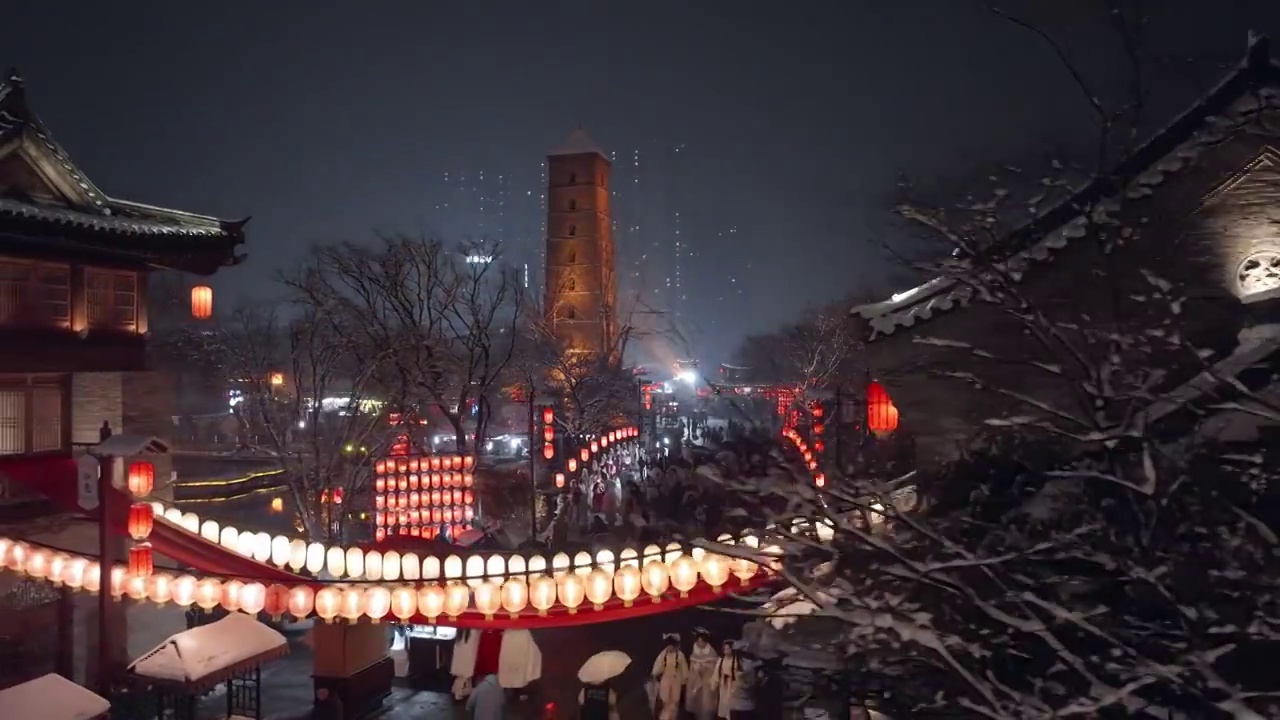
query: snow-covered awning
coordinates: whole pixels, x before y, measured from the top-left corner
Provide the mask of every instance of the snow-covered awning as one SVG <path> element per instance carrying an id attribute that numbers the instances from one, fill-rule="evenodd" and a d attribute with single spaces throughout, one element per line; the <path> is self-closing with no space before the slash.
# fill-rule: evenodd
<path id="1" fill-rule="evenodd" d="M 89 720 L 105 716 L 111 709 L 110 703 L 99 695 L 57 674 L 51 673 L 30 681 L 0 691 L 0 715 L 15 720 Z"/>
<path id="2" fill-rule="evenodd" d="M 130 665 L 130 671 L 143 679 L 184 685 L 193 690 L 208 688 L 225 680 L 241 670 L 281 656 L 288 653 L 287 640 L 282 634 L 248 615 L 236 612 L 218 621 L 173 635 L 151 651 L 142 655 Z"/>

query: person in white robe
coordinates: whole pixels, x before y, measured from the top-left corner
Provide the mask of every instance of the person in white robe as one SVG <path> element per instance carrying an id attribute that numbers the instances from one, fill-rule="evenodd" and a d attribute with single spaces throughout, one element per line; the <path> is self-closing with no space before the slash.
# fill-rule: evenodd
<path id="1" fill-rule="evenodd" d="M 755 709 L 754 695 L 755 691 L 755 665 L 739 654 L 733 642 L 726 640 L 723 644 L 723 651 L 716 668 L 716 676 L 718 680 L 718 692 L 716 718 L 723 720 L 745 720 L 753 716 Z"/>
<path id="2" fill-rule="evenodd" d="M 517 629 L 503 631 L 499 655 L 497 676 L 498 682 L 503 688 L 512 689 L 524 688 L 541 677 L 542 665 L 541 652 L 529 631 Z M 464 700 L 471 692 L 481 634 L 477 632 L 460 632 L 454 644 L 450 671 L 455 678 L 452 689 L 455 699 Z"/>
<path id="3" fill-rule="evenodd" d="M 680 647 L 680 639 L 678 634 L 664 634 L 664 647 L 655 660 L 651 673 L 656 685 L 655 711 L 658 720 L 676 720 L 679 714 L 681 694 L 688 676 L 688 666 L 687 661 Z"/>
<path id="4" fill-rule="evenodd" d="M 709 631 L 703 628 L 695 628 L 695 639 L 689 657 L 689 671 L 685 692 L 685 709 L 693 716 L 694 720 L 713 720 L 717 707 L 717 681 L 716 670 L 720 656 L 716 648 L 712 643 Z"/>

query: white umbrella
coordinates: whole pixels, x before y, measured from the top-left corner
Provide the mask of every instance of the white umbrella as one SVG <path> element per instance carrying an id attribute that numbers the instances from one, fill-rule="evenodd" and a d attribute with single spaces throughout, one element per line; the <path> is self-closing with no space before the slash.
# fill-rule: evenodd
<path id="1" fill-rule="evenodd" d="M 581 682 L 591 685 L 605 682 L 618 676 L 624 672 L 632 661 L 629 655 L 620 651 L 610 650 L 597 653 L 587 660 L 579 670 L 578 677 Z"/>

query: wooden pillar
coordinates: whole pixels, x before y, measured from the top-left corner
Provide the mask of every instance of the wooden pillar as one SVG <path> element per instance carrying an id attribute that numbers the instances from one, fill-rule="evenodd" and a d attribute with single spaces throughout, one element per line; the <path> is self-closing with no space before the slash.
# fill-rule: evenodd
<path id="1" fill-rule="evenodd" d="M 59 592 L 56 611 L 57 617 L 55 671 L 64 677 L 74 681 L 76 677 L 75 668 L 75 606 L 74 597 L 70 588 L 62 587 Z"/>

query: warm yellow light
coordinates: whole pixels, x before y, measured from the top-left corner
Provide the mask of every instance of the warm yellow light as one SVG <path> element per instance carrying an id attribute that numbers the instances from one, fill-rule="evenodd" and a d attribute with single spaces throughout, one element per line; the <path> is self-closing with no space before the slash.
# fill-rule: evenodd
<path id="1" fill-rule="evenodd" d="M 365 612 L 366 607 L 364 590 L 359 587 L 346 587 L 341 593 L 339 608 L 339 614 L 351 624 L 355 624 Z"/>
<path id="2" fill-rule="evenodd" d="M 283 512 L 283 498 L 277 497 L 272 499 L 270 504 L 270 508 L 273 513 L 279 513 Z"/>
<path id="3" fill-rule="evenodd" d="M 645 563 L 642 570 L 642 588 L 651 598 L 653 602 L 660 602 L 662 594 L 669 588 L 670 580 L 667 565 L 657 558 Z"/>
<path id="4" fill-rule="evenodd" d="M 521 577 L 511 577 L 501 586 L 501 605 L 511 618 L 515 619 L 528 603 L 529 588 Z"/>
<path id="5" fill-rule="evenodd" d="M 316 614 L 327 623 L 332 623 L 339 612 L 342 598 L 342 593 L 334 587 L 327 586 L 322 588 L 315 594 L 314 603 Z"/>
<path id="6" fill-rule="evenodd" d="M 244 587 L 244 583 L 238 580 L 230 580 L 223 584 L 222 588 L 221 603 L 222 607 L 229 611 L 236 611 L 241 608 L 240 597 Z"/>
<path id="7" fill-rule="evenodd" d="M 473 595 L 473 601 L 477 610 L 488 620 L 492 620 L 494 616 L 501 607 L 501 598 L 499 585 L 487 580 L 476 584 L 472 591 Z"/>
<path id="8" fill-rule="evenodd" d="M 623 601 L 624 607 L 630 607 L 641 592 L 641 571 L 633 565 L 624 565 L 618 569 L 614 576 L 614 594 Z"/>
<path id="9" fill-rule="evenodd" d="M 373 623 L 378 623 L 391 611 L 391 592 L 383 586 L 369 587 L 365 592 L 365 613 Z"/>
<path id="10" fill-rule="evenodd" d="M 220 604 L 222 592 L 220 582 L 213 578 L 203 578 L 196 583 L 194 601 L 197 606 L 208 612 Z"/>
<path id="11" fill-rule="evenodd" d="M 183 575 L 174 579 L 171 586 L 171 591 L 172 601 L 180 607 L 188 607 L 194 603 L 197 583 L 197 579 L 190 575 Z"/>
<path id="12" fill-rule="evenodd" d="M 547 612 L 556 602 L 558 589 L 555 579 L 546 575 L 536 575 L 531 580 L 529 586 L 530 603 L 538 612 L 539 616 L 545 616 Z"/>
<path id="13" fill-rule="evenodd" d="M 578 607 L 585 598 L 585 587 L 582 578 L 576 574 L 568 573 L 559 578 L 557 595 L 559 602 L 567 608 L 570 614 L 576 613 Z"/>
<path id="14" fill-rule="evenodd" d="M 593 609 L 600 611 L 613 595 L 613 579 L 611 574 L 602 568 L 596 568 L 588 573 L 585 579 L 585 598 L 592 603 Z"/>
<path id="15" fill-rule="evenodd" d="M 287 607 L 289 614 L 299 620 L 307 618 L 315 608 L 316 592 L 308 585 L 299 585 L 289 589 L 287 600 Z"/>
<path id="16" fill-rule="evenodd" d="M 287 565 L 290 559 L 291 553 L 290 539 L 281 535 L 273 537 L 271 544 L 271 560 L 272 564 L 278 567 L 283 567 Z"/>
<path id="17" fill-rule="evenodd" d="M 470 598 L 470 589 L 467 584 L 460 582 L 450 582 L 445 589 L 445 599 L 444 608 L 445 614 L 452 619 L 456 618 L 465 612 L 468 606 Z"/>
<path id="18" fill-rule="evenodd" d="M 718 592 L 727 581 L 731 573 L 728 560 L 723 556 L 712 553 L 706 553 L 700 561 L 699 573 L 705 582 Z"/>
<path id="19" fill-rule="evenodd" d="M 438 616 L 444 611 L 446 596 L 444 589 L 434 582 L 421 587 L 418 591 L 417 596 L 418 611 L 427 618 L 428 622 L 434 624 Z"/>
<path id="20" fill-rule="evenodd" d="M 168 602 L 172 599 L 172 578 L 166 573 L 154 573 L 146 578 L 146 586 L 147 598 L 158 605 L 162 605 Z"/>
<path id="21" fill-rule="evenodd" d="M 403 586 L 390 591 L 390 610 L 392 615 L 402 622 L 407 622 L 417 613 L 417 594 L 413 587 Z"/>
<path id="22" fill-rule="evenodd" d="M 682 598 L 687 596 L 689 591 L 696 587 L 698 576 L 698 564 L 691 556 L 681 555 L 670 564 L 670 574 L 671 584 L 679 591 Z"/>
<path id="23" fill-rule="evenodd" d="M 253 582 L 245 585 L 241 591 L 240 596 L 240 609 L 247 614 L 255 616 L 264 610 L 266 599 L 266 587 L 261 583 Z"/>

